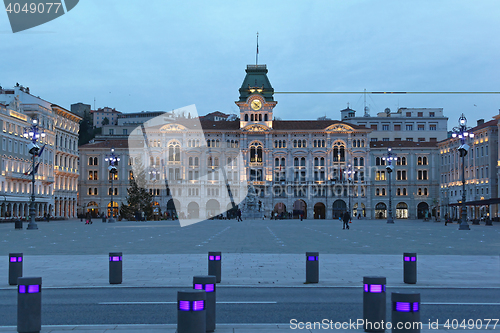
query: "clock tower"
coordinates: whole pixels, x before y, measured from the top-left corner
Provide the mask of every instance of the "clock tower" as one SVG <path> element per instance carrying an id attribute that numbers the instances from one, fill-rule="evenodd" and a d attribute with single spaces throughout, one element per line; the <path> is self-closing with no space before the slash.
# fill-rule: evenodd
<path id="1" fill-rule="evenodd" d="M 277 103 L 273 97 L 274 91 L 267 76 L 268 71 L 266 65 L 247 65 L 246 74 L 245 78 L 239 91 L 240 93 L 239 100 L 235 102 L 238 106 L 240 110 L 240 128 L 246 128 L 249 126 L 257 124 L 259 125 L 263 125 L 270 129 L 272 128 L 272 123 L 273 109 Z"/>

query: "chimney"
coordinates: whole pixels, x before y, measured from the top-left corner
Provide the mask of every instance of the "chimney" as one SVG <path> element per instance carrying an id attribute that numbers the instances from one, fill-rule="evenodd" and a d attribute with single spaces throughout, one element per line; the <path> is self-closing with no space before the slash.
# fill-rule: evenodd
<path id="1" fill-rule="evenodd" d="M 484 123 L 484 119 L 478 119 L 477 122 L 477 126 L 483 125 Z"/>

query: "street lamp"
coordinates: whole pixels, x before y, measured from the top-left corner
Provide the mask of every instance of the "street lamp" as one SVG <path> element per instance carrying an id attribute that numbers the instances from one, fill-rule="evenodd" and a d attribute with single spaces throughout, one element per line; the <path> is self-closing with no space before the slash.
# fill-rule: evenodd
<path id="1" fill-rule="evenodd" d="M 352 181 L 352 174 L 353 176 L 355 171 L 354 171 L 351 164 L 348 164 L 345 172 L 347 176 L 348 188 L 348 211 L 350 216 L 351 214 L 351 196 L 350 185 Z"/>
<path id="2" fill-rule="evenodd" d="M 107 155 L 106 154 L 105 161 L 110 163 L 109 164 L 108 169 L 111 176 L 111 200 L 110 204 L 111 214 L 110 218 L 108 219 L 108 223 L 113 223 L 115 222 L 114 217 L 114 211 L 113 190 L 113 181 L 118 171 L 117 168 L 118 161 L 120 161 L 120 158 L 114 154 L 114 148 L 111 148 L 111 152 L 109 156 Z"/>
<path id="3" fill-rule="evenodd" d="M 452 137 L 454 138 L 458 137 L 461 143 L 458 149 L 462 162 L 462 213 L 461 222 L 458 230 L 471 230 L 467 222 L 467 212 L 465 203 L 466 199 L 465 180 L 465 157 L 470 147 L 466 142 L 468 138 L 474 138 L 474 133 L 472 133 L 471 128 L 466 126 L 467 120 L 463 113 L 459 118 L 459 126 L 452 129 Z"/>
<path id="4" fill-rule="evenodd" d="M 36 158 L 40 153 L 43 149 L 41 150 L 37 142 L 39 138 L 45 138 L 46 135 L 43 130 L 39 128 L 37 118 L 32 118 L 31 126 L 24 129 L 23 137 L 32 141 L 28 146 L 29 153 L 32 154 L 32 169 L 31 173 L 32 177 L 32 181 L 31 196 L 29 214 L 30 212 L 30 221 L 27 227 L 28 230 L 34 230 L 38 229 L 35 220 L 35 175 L 37 171 L 35 164 Z"/>
<path id="5" fill-rule="evenodd" d="M 152 188 L 152 192 L 153 210 L 153 214 L 155 215 L 155 219 L 156 221 L 156 216 L 158 212 L 158 208 L 156 207 L 155 206 L 155 197 L 156 189 L 155 185 L 157 180 L 157 175 L 159 175 L 159 170 L 158 172 L 155 165 L 152 165 L 150 171 L 149 170 L 150 180 L 153 184 Z"/>
<path id="6" fill-rule="evenodd" d="M 392 164 L 392 161 L 396 161 L 397 157 L 392 152 L 392 148 L 388 147 L 386 155 L 382 157 L 383 160 L 387 162 L 386 169 L 388 173 L 388 193 L 389 197 L 388 210 L 388 214 L 387 223 L 393 224 L 394 222 L 392 212 L 392 194 L 391 179 L 391 175 L 393 171 L 394 167 Z"/>

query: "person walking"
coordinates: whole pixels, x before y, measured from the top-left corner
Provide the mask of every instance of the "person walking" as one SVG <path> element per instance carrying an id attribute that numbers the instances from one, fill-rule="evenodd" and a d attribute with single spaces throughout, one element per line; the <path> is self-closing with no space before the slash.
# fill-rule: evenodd
<path id="1" fill-rule="evenodd" d="M 349 222 L 351 218 L 349 212 L 347 211 L 346 210 L 343 216 L 343 229 L 349 229 Z"/>
<path id="2" fill-rule="evenodd" d="M 449 221 L 449 219 L 448 214 L 445 214 L 445 225 L 446 227 Z"/>
<path id="3" fill-rule="evenodd" d="M 237 214 L 237 222 L 242 222 L 242 220 L 241 215 L 242 217 L 241 209 L 238 209 Z"/>

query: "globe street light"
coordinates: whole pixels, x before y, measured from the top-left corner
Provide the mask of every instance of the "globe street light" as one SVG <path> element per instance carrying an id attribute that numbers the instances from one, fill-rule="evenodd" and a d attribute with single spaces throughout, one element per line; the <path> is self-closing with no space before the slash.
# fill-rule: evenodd
<path id="1" fill-rule="evenodd" d="M 154 218 L 156 221 L 156 216 L 158 215 L 159 211 L 159 207 L 156 207 L 155 205 L 155 201 L 156 187 L 155 187 L 157 179 L 157 174 L 159 177 L 159 170 L 158 172 L 155 165 L 152 165 L 150 171 L 149 170 L 150 180 L 153 184 L 152 188 L 152 192 L 153 210 Z"/>
<path id="2" fill-rule="evenodd" d="M 111 200 L 110 204 L 111 212 L 109 220 L 108 218 L 108 223 L 113 223 L 115 222 L 114 218 L 114 214 L 113 187 L 113 181 L 118 171 L 117 170 L 117 165 L 119 160 L 120 162 L 120 158 L 114 154 L 114 148 L 111 148 L 111 152 L 109 156 L 107 155 L 106 154 L 105 161 L 110 163 L 109 164 L 108 169 L 111 176 Z"/>
<path id="3" fill-rule="evenodd" d="M 474 137 L 474 133 L 472 133 L 471 128 L 466 126 L 467 124 L 467 120 L 463 113 L 459 118 L 459 126 L 452 129 L 452 137 L 454 138 L 458 137 L 460 140 L 460 146 L 457 148 L 459 152 L 462 162 L 462 200 L 461 207 L 462 205 L 461 220 L 459 230 L 471 230 L 467 222 L 467 213 L 465 201 L 466 201 L 465 178 L 465 157 L 470 147 L 467 143 L 468 138 L 473 139 Z"/>
<path id="4" fill-rule="evenodd" d="M 386 161 L 386 169 L 388 173 L 388 197 L 389 195 L 388 212 L 387 223 L 393 224 L 394 222 L 393 216 L 392 213 L 392 196 L 391 177 L 394 167 L 392 164 L 392 161 L 396 161 L 397 157 L 392 152 L 392 148 L 388 147 L 386 155 L 382 157 L 382 160 Z"/>
<path id="5" fill-rule="evenodd" d="M 39 128 L 37 118 L 32 118 L 31 126 L 24 129 L 23 137 L 32 141 L 28 146 L 29 153 L 32 154 L 32 169 L 31 173 L 32 179 L 31 196 L 29 214 L 30 212 L 30 221 L 27 227 L 28 230 L 34 230 L 38 229 L 35 220 L 35 177 L 38 168 L 35 165 L 36 161 L 36 157 L 40 155 L 43 150 L 43 147 L 41 150 L 37 142 L 40 138 L 45 138 L 46 135 L 43 130 Z"/>
<path id="6" fill-rule="evenodd" d="M 353 178 L 351 177 L 353 176 L 355 171 L 352 169 L 352 165 L 350 164 L 348 164 L 345 172 L 347 177 L 348 187 L 348 211 L 350 216 L 351 214 L 351 196 L 350 185 L 352 181 Z"/>

